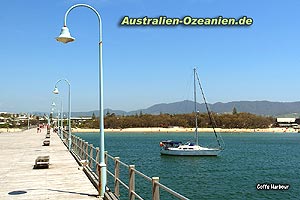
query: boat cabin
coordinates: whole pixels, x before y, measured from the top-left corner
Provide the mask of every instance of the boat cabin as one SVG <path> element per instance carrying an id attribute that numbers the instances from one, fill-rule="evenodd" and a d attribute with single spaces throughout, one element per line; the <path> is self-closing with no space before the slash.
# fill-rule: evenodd
<path id="1" fill-rule="evenodd" d="M 182 146 L 182 142 L 178 141 L 168 140 L 164 141 L 162 141 L 160 142 L 160 146 L 164 148 L 165 149 L 172 148 L 176 148 L 180 146 L 181 144 Z"/>

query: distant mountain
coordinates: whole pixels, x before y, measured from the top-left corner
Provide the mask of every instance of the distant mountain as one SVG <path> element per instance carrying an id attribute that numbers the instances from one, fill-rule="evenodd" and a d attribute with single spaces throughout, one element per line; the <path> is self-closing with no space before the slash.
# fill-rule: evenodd
<path id="1" fill-rule="evenodd" d="M 217 113 L 230 112 L 232 111 L 233 107 L 236 107 L 237 111 L 240 112 L 246 112 L 255 114 L 259 115 L 276 116 L 284 115 L 289 114 L 300 113 L 300 102 L 280 102 L 260 101 L 232 101 L 234 102 L 222 103 L 216 103 L 212 105 L 212 110 Z"/>
<path id="2" fill-rule="evenodd" d="M 171 103 L 167 103 L 157 104 L 150 107 L 146 109 L 142 109 L 134 111 L 129 112 L 128 114 L 133 114 L 143 112 L 141 113 L 150 114 L 158 114 L 163 113 L 176 114 L 189 113 L 193 112 L 194 108 L 194 102 L 192 101 L 186 100 L 184 101 L 177 102 Z M 199 108 L 203 107 L 202 106 L 200 103 L 196 106 Z"/>
<path id="3" fill-rule="evenodd" d="M 259 115 L 270 116 L 291 116 L 289 115 L 297 116 L 300 111 L 300 102 L 281 102 L 259 101 L 232 101 L 234 102 L 222 103 L 220 102 L 208 105 L 213 112 L 220 113 L 231 113 L 234 107 L 237 109 L 237 112 L 246 112 L 255 114 Z M 114 113 L 117 115 L 131 115 L 138 114 L 141 112 L 144 114 L 158 114 L 162 113 L 177 114 L 190 113 L 194 111 L 194 102 L 189 100 L 188 100 L 178 102 L 157 104 L 145 109 L 141 109 L 133 111 L 128 112 L 120 110 L 105 109 L 103 114 L 110 113 Z M 93 112 L 98 117 L 98 111 L 90 111 L 88 112 L 72 112 L 72 116 L 92 116 Z M 202 103 L 198 103 L 197 107 L 200 112 L 206 112 L 205 105 Z"/>
<path id="4" fill-rule="evenodd" d="M 94 112 L 95 116 L 99 117 L 97 116 L 99 116 L 99 110 L 93 110 L 95 111 L 81 112 L 72 112 L 72 116 L 75 117 L 88 116 L 92 116 Z M 106 115 L 108 113 L 115 113 L 117 115 L 128 115 L 126 111 L 119 110 L 105 109 L 104 110 L 104 115 Z"/>

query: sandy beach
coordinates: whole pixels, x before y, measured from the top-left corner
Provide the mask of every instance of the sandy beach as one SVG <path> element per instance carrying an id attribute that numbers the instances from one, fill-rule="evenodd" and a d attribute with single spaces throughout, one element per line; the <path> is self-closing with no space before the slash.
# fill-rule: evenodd
<path id="1" fill-rule="evenodd" d="M 173 128 L 150 127 L 146 128 L 136 128 L 114 129 L 105 129 L 105 132 L 110 132 L 114 133 L 114 132 L 118 133 L 122 132 L 127 133 L 156 133 L 163 132 L 161 133 L 182 132 L 194 132 L 196 128 L 171 127 Z M 221 133 L 253 133 L 257 132 L 272 133 L 298 133 L 298 129 L 290 128 L 277 128 L 255 129 L 228 129 L 216 128 L 215 131 Z M 90 129 L 72 128 L 72 132 L 75 133 L 81 132 L 84 133 L 99 132 L 99 129 Z M 17 132 L 21 132 L 22 130 L 23 129 L 15 128 L 0 128 L 0 133 L 6 133 L 10 132 L 12 133 Z M 198 128 L 198 132 L 213 132 L 213 128 Z"/>
<path id="2" fill-rule="evenodd" d="M 16 132 L 20 132 L 24 130 L 23 129 L 17 128 L 0 128 L 0 133 Z"/>
<path id="3" fill-rule="evenodd" d="M 103 131 L 108 132 L 124 132 L 129 133 L 127 132 L 148 133 L 156 133 L 161 132 L 165 133 L 172 132 L 194 132 L 196 128 L 188 128 L 178 127 L 166 128 L 154 127 L 151 127 L 147 128 L 136 128 L 116 129 L 106 129 Z M 293 128 L 276 128 L 256 129 L 227 129 L 215 128 L 216 132 L 225 133 L 250 133 L 261 132 L 270 133 L 274 132 L 279 133 L 298 133 L 298 130 Z M 99 129 L 88 129 L 72 128 L 72 132 L 76 133 L 77 132 L 99 132 Z M 213 132 L 213 128 L 198 128 L 199 133 L 200 132 Z"/>

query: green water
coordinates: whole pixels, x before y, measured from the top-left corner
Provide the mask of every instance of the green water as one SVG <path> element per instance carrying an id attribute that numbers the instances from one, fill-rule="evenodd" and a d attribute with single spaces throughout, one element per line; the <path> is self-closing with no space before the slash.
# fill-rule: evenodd
<path id="1" fill-rule="evenodd" d="M 191 133 L 110 133 L 105 133 L 105 148 L 111 156 L 119 156 L 123 162 L 130 164 L 134 164 L 138 170 L 150 177 L 155 176 L 160 177 L 160 182 L 183 195 L 191 199 L 197 200 L 204 199 L 300 199 L 300 134 L 266 133 L 221 134 L 227 146 L 225 150 L 219 157 L 185 157 L 161 156 L 159 152 L 160 151 L 159 142 L 166 139 L 187 140 L 194 137 Z M 151 199 L 151 184 L 136 178 L 137 189 L 145 199 Z M 255 185 L 259 183 L 276 184 L 290 184 L 289 190 L 257 190 Z M 96 146 L 99 146 L 99 134 L 93 133 L 78 133 L 77 135 Z M 207 142 L 211 139 L 211 134 L 200 134 L 201 142 Z M 162 200 L 175 198 L 161 192 L 163 196 L 161 198 Z M 127 199 L 127 192 L 122 194 L 121 199 Z M 108 179 L 109 187 L 113 188 L 112 180 Z M 124 169 L 121 173 L 127 173 Z M 123 176 L 127 180 L 127 176 Z"/>

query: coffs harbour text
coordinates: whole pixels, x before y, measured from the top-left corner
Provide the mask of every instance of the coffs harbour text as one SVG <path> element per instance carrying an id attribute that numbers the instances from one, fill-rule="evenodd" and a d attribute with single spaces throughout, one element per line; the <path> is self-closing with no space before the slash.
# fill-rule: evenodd
<path id="1" fill-rule="evenodd" d="M 259 190 L 287 190 L 291 187 L 290 186 L 289 184 L 278 184 L 270 183 L 266 183 L 260 184 L 259 182 L 256 186 L 256 189 Z"/>

